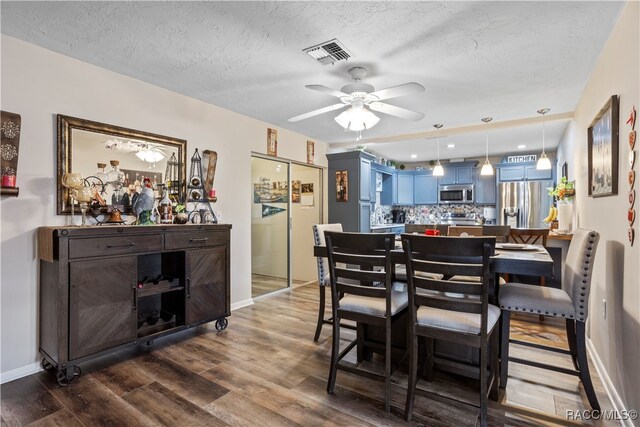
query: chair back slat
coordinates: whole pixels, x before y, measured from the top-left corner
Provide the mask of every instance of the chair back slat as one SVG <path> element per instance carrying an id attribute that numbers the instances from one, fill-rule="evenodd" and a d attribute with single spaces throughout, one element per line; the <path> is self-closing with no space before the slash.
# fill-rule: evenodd
<path id="1" fill-rule="evenodd" d="M 339 281 L 336 283 L 337 291 L 340 292 L 344 292 L 345 294 L 349 294 L 370 297 L 385 298 L 386 294 L 386 288 L 382 287 L 378 287 L 361 285 L 346 283 Z"/>
<path id="2" fill-rule="evenodd" d="M 538 244 L 546 247 L 547 243 L 547 239 L 550 231 L 548 228 L 511 228 L 509 238 L 513 243 L 522 244 Z"/>
<path id="3" fill-rule="evenodd" d="M 508 242 L 509 237 L 511 229 L 510 225 L 484 225 L 482 228 L 483 236 L 492 236 L 496 237 L 496 243 L 504 243 Z"/>
<path id="4" fill-rule="evenodd" d="M 482 284 L 479 282 L 459 281 L 445 280 L 441 280 L 419 277 L 421 276 L 414 276 L 414 284 L 415 288 L 441 292 L 449 292 L 458 294 L 475 295 L 481 295 L 482 291 Z"/>
<path id="5" fill-rule="evenodd" d="M 481 262 L 472 264 L 470 263 L 454 262 L 450 263 L 439 261 L 437 257 L 428 260 L 416 259 L 423 254 L 415 254 L 412 261 L 414 271 L 425 272 L 440 274 L 447 276 L 459 275 L 476 276 L 482 275 L 483 271 L 482 259 L 478 257 L 471 259 L 467 257 L 464 259 L 470 262 Z"/>
<path id="6" fill-rule="evenodd" d="M 482 314 L 482 302 L 479 300 L 461 298 L 444 296 L 445 295 L 430 295 L 418 294 L 414 296 L 417 305 L 459 312 L 477 314 Z"/>
<path id="7" fill-rule="evenodd" d="M 481 226 L 449 226 L 447 236 L 482 236 L 483 234 Z"/>
<path id="8" fill-rule="evenodd" d="M 343 268 L 336 267 L 335 270 L 336 277 L 343 278 L 360 281 L 375 282 L 384 282 L 386 279 L 386 271 L 371 271 L 359 269 Z"/>
<path id="9" fill-rule="evenodd" d="M 335 262 L 340 263 L 357 265 L 374 267 L 377 266 L 384 266 L 386 262 L 384 251 L 382 254 L 368 255 L 367 254 L 363 255 L 356 253 L 345 253 L 339 246 L 338 248 L 334 247 L 334 252 L 333 254 Z"/>

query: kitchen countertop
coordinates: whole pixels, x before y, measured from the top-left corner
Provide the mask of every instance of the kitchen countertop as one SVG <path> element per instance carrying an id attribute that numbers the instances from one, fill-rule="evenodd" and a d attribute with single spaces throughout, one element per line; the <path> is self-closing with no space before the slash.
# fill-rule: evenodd
<path id="1" fill-rule="evenodd" d="M 371 224 L 370 229 L 381 229 L 399 227 L 404 227 L 405 223 L 391 223 L 389 224 L 382 224 L 372 225 Z"/>

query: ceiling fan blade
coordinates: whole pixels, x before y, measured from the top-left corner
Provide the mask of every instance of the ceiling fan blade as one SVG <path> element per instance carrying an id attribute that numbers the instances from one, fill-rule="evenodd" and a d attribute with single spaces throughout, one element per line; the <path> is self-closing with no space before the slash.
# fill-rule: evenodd
<path id="1" fill-rule="evenodd" d="M 293 117 L 288 119 L 289 122 L 296 122 L 318 115 L 343 108 L 349 104 L 339 103 L 326 107 L 309 112 Z"/>
<path id="2" fill-rule="evenodd" d="M 305 87 L 309 89 L 315 90 L 338 98 L 347 97 L 349 97 L 349 94 L 321 85 L 306 85 Z"/>
<path id="3" fill-rule="evenodd" d="M 417 112 L 393 105 L 385 103 L 379 102 L 373 102 L 369 104 L 369 108 L 372 110 L 383 113 L 398 117 L 409 120 L 416 121 L 420 120 L 425 117 L 425 113 Z"/>
<path id="4" fill-rule="evenodd" d="M 379 100 L 383 100 L 406 95 L 423 92 L 426 89 L 421 85 L 414 82 L 404 84 L 384 89 L 370 93 L 369 96 L 375 97 Z"/>

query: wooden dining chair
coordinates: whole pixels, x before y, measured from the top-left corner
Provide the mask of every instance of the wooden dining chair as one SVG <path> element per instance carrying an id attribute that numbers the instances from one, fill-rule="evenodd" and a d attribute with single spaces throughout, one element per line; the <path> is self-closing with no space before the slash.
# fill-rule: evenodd
<path id="1" fill-rule="evenodd" d="M 411 421 L 418 377 L 418 339 L 423 336 L 427 341 L 427 379 L 431 380 L 433 376 L 434 352 L 434 340 L 442 340 L 476 348 L 480 352 L 478 372 L 480 383 L 480 417 L 482 426 L 487 426 L 487 415 L 488 397 L 498 400 L 498 329 L 496 325 L 500 316 L 500 309 L 488 303 L 490 279 L 490 257 L 494 254 L 495 238 L 485 237 L 433 237 L 403 234 L 402 239 L 408 273 L 410 362 L 409 377 L 404 419 Z M 482 278 L 479 283 L 445 280 L 445 278 L 456 275 L 477 276 Z M 444 275 L 441 279 L 425 277 L 418 273 L 434 273 Z"/>
<path id="2" fill-rule="evenodd" d="M 591 381 L 587 359 L 585 329 L 588 313 L 590 289 L 595 255 L 599 240 L 599 234 L 595 231 L 580 229 L 574 233 L 567 254 L 561 289 L 516 283 L 508 283 L 499 289 L 499 304 L 502 310 L 502 330 L 500 387 L 507 387 L 509 361 L 578 376 L 582 382 L 591 407 L 595 410 L 601 410 Z M 511 311 L 519 312 L 536 313 L 540 315 L 565 319 L 569 350 L 509 339 Z M 536 361 L 509 357 L 509 343 L 523 344 L 527 346 L 570 355 L 576 371 L 556 366 L 547 365 Z"/>
<path id="3" fill-rule="evenodd" d="M 460 236 L 464 237 L 477 236 L 482 236 L 483 234 L 481 226 L 449 226 L 447 236 Z"/>
<path id="4" fill-rule="evenodd" d="M 482 232 L 483 236 L 492 236 L 496 237 L 496 243 L 507 243 L 510 235 L 511 227 L 507 225 L 482 225 Z"/>
<path id="5" fill-rule="evenodd" d="M 395 235 L 391 233 L 343 233 L 326 231 L 325 236 L 328 253 L 328 259 L 332 297 L 333 330 L 330 369 L 327 392 L 333 395 L 338 369 L 385 382 L 385 411 L 390 412 L 390 397 L 392 366 L 391 362 L 392 344 L 391 327 L 406 311 L 408 301 L 407 292 L 394 290 L 392 280 L 392 263 L 390 252 L 394 247 Z M 347 364 L 340 361 L 359 343 L 359 336 L 340 351 L 340 329 L 339 324 L 342 319 L 354 320 L 360 329 L 364 325 L 383 328 L 385 339 L 384 346 L 385 366 L 383 375 L 359 369 L 358 365 Z M 342 299 L 337 296 L 341 293 L 345 293 Z M 348 268 L 339 265 L 346 264 Z"/>

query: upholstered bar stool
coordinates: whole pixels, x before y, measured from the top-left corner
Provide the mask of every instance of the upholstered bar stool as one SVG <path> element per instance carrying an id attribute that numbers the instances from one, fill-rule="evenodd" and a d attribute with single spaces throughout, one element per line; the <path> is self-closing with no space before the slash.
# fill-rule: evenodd
<path id="1" fill-rule="evenodd" d="M 585 323 L 587 319 L 591 280 L 599 234 L 594 231 L 579 229 L 574 234 L 568 251 L 561 289 L 515 283 L 508 283 L 500 288 L 499 303 L 502 313 L 501 375 L 500 386 L 506 387 L 508 376 L 508 365 L 509 361 L 578 376 L 582 382 L 590 404 L 593 409 L 600 409 L 590 376 L 587 359 L 585 340 Z M 509 339 L 511 311 L 524 312 L 565 319 L 569 351 L 532 343 Z M 576 371 L 548 365 L 533 361 L 509 357 L 509 343 L 515 343 L 570 355 Z"/>
<path id="2" fill-rule="evenodd" d="M 319 290 L 319 305 L 317 323 L 316 329 L 314 337 L 314 342 L 319 340 L 323 324 L 332 324 L 332 317 L 326 318 L 325 316 L 326 294 L 326 289 L 330 284 L 330 276 L 327 257 L 317 257 L 318 280 Z M 313 225 L 314 242 L 316 246 L 326 246 L 324 231 L 330 231 L 343 232 L 342 224 L 338 223 L 332 224 L 317 224 Z"/>

